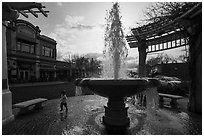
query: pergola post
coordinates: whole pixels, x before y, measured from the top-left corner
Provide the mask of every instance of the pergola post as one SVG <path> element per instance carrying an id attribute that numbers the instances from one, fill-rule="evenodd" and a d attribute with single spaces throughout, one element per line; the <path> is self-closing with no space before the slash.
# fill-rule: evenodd
<path id="1" fill-rule="evenodd" d="M 10 90 L 9 91 L 8 81 L 7 68 L 8 70 L 7 63 L 7 49 L 6 42 L 7 44 L 6 39 L 6 29 L 7 23 L 6 21 L 2 21 L 3 26 L 2 27 L 2 123 L 3 125 L 14 119 L 14 115 L 12 113 L 12 94 Z"/>
<path id="2" fill-rule="evenodd" d="M 146 44 L 145 40 L 142 40 L 141 44 L 138 45 L 139 59 L 139 69 L 138 73 L 139 77 L 146 77 L 146 55 L 147 57 L 146 48 Z"/>
<path id="3" fill-rule="evenodd" d="M 202 114 L 202 28 L 202 19 L 201 15 L 196 19 L 191 19 L 197 22 L 192 23 L 190 27 L 189 26 L 188 31 L 190 35 L 189 46 L 190 58 L 190 62 L 189 62 L 191 82 L 190 93 L 188 106 L 188 110 L 195 113 Z M 196 27 L 193 27 L 194 26 Z"/>

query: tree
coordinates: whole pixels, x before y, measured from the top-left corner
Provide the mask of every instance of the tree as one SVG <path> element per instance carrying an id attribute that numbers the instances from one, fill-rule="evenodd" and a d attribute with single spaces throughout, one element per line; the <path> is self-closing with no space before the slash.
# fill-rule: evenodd
<path id="1" fill-rule="evenodd" d="M 169 56 L 170 55 L 165 54 L 161 53 L 163 54 L 158 54 L 157 57 L 153 57 L 147 60 L 146 64 L 150 66 L 154 66 L 158 64 L 162 64 L 162 63 L 166 64 L 172 62 L 170 63 L 175 62 L 177 62 L 175 58 L 174 60 L 174 58 Z"/>
<path id="2" fill-rule="evenodd" d="M 181 63 L 185 63 L 189 62 L 189 46 L 185 46 L 185 48 L 186 49 L 180 50 L 185 52 L 185 54 L 181 55 L 177 58 L 177 60 L 183 62 Z"/>
<path id="3" fill-rule="evenodd" d="M 70 63 L 72 68 L 78 70 L 84 70 L 86 74 L 90 74 L 94 75 L 96 72 L 97 74 L 100 73 L 101 69 L 101 61 L 97 60 L 98 59 L 89 58 L 75 54 L 76 55 L 69 56 L 66 58 L 64 58 L 64 61 L 68 63 Z"/>
<path id="4" fill-rule="evenodd" d="M 160 71 L 156 65 L 161 64 L 165 64 L 177 62 L 175 58 L 174 60 L 174 58 L 169 56 L 170 55 L 164 54 L 158 54 L 157 57 L 153 57 L 147 60 L 146 65 L 147 63 L 147 73 L 149 73 L 149 76 L 154 77 L 154 76 L 159 74 L 160 72 Z"/>
<path id="5" fill-rule="evenodd" d="M 172 20 L 179 16 L 198 3 L 199 2 L 158 2 L 154 4 L 153 4 L 145 10 L 144 15 L 145 15 L 145 19 L 146 23 L 152 23 L 167 19 L 170 20 Z"/>

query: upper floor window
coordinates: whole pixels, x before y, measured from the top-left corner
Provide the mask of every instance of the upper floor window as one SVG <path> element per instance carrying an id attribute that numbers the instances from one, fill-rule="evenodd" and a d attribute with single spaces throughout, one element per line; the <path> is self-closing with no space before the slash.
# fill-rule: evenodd
<path id="1" fill-rule="evenodd" d="M 17 51 L 25 52 L 34 54 L 35 52 L 35 45 L 34 45 L 27 43 L 19 41 L 17 41 L 16 46 Z"/>
<path id="2" fill-rule="evenodd" d="M 54 50 L 53 49 L 48 47 L 42 46 L 42 55 L 45 56 L 50 57 L 54 57 L 53 54 L 54 56 L 53 52 Z"/>
<path id="3" fill-rule="evenodd" d="M 45 56 L 50 56 L 50 48 L 45 47 Z"/>
<path id="4" fill-rule="evenodd" d="M 21 51 L 24 52 L 29 52 L 30 51 L 29 46 L 28 44 L 22 43 L 21 47 Z"/>
<path id="5" fill-rule="evenodd" d="M 17 41 L 16 47 L 17 46 L 16 48 L 19 52 L 21 49 L 21 42 Z"/>
<path id="6" fill-rule="evenodd" d="M 45 48 L 46 47 L 42 46 L 42 54 L 44 57 L 45 53 Z"/>
<path id="7" fill-rule="evenodd" d="M 49 49 L 52 50 L 50 52 L 50 56 L 53 57 L 53 49 Z"/>
<path id="8" fill-rule="evenodd" d="M 34 53 L 35 49 L 35 46 L 34 45 L 30 45 L 30 53 Z"/>

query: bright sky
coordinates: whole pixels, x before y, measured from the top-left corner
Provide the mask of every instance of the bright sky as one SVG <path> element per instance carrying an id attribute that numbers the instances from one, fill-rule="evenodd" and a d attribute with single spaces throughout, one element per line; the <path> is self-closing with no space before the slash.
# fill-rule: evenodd
<path id="1" fill-rule="evenodd" d="M 33 15 L 29 15 L 29 18 L 26 18 L 21 15 L 20 18 L 28 21 L 37 26 L 41 29 L 41 34 L 51 37 L 57 41 L 57 45 L 58 55 L 67 56 L 70 54 L 82 54 L 97 53 L 102 54 L 103 49 L 104 45 L 104 33 L 105 31 L 104 26 L 106 22 L 105 18 L 107 13 L 106 11 L 112 8 L 113 3 L 109 2 L 44 2 L 41 4 L 47 7 L 44 9 L 50 11 L 47 18 L 40 14 L 37 19 Z M 124 29 L 125 35 L 130 34 L 130 29 L 137 26 L 136 23 L 140 21 L 144 17 L 143 12 L 151 3 L 147 2 L 119 2 L 122 19 L 121 19 Z M 137 49 L 129 49 L 129 57 L 133 57 L 135 59 L 138 55 Z"/>

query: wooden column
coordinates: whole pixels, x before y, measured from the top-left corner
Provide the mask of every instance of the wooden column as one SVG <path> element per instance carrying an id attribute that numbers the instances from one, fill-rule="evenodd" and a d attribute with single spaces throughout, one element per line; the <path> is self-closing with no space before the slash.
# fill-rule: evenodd
<path id="1" fill-rule="evenodd" d="M 146 75 L 146 54 L 147 56 L 146 49 L 146 44 L 145 40 L 141 40 L 141 44 L 138 45 L 139 57 L 139 74 L 138 72 L 139 77 L 145 77 Z"/>
<path id="2" fill-rule="evenodd" d="M 190 67 L 190 72 L 191 82 L 190 95 L 189 99 L 188 110 L 195 113 L 202 114 L 202 28 L 202 21 L 199 21 L 199 25 L 198 23 L 192 23 L 192 25 L 189 29 L 190 39 L 189 43 L 190 47 L 189 52 L 190 50 L 190 63 L 189 61 Z M 202 17 L 199 18 L 202 20 Z M 197 27 L 193 27 L 194 26 L 196 26 Z"/>
<path id="3" fill-rule="evenodd" d="M 9 91 L 8 79 L 7 70 L 8 72 L 7 59 L 7 47 L 6 42 L 7 44 L 6 39 L 6 29 L 7 23 L 8 22 L 4 21 L 1 23 L 3 24 L 2 29 L 2 123 L 3 125 L 14 119 L 14 115 L 12 113 L 12 94 L 10 90 Z"/>
<path id="4" fill-rule="evenodd" d="M 180 21 L 185 27 L 186 32 L 188 33 L 189 39 L 189 66 L 191 81 L 189 99 L 188 106 L 188 110 L 191 112 L 199 114 L 202 114 L 202 10 L 199 14 L 199 12 L 187 19 L 183 19 Z"/>
<path id="5" fill-rule="evenodd" d="M 9 9 L 5 6 L 2 6 L 2 124 L 4 125 L 14 119 L 14 116 L 12 112 L 12 94 L 10 90 L 9 91 L 8 79 L 7 70 L 8 72 L 7 57 L 7 40 L 8 38 L 6 34 L 7 33 L 8 21 L 12 21 L 17 19 L 19 17 L 19 13 L 15 10 L 7 10 Z"/>

